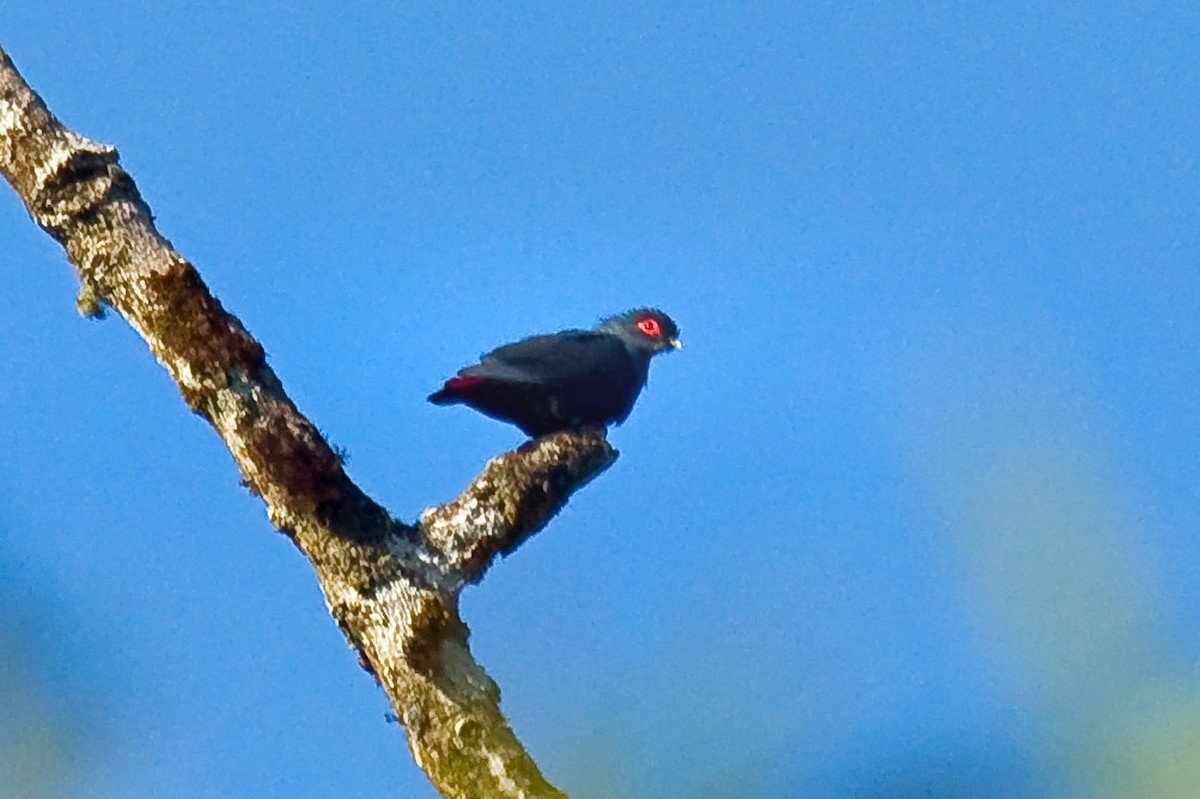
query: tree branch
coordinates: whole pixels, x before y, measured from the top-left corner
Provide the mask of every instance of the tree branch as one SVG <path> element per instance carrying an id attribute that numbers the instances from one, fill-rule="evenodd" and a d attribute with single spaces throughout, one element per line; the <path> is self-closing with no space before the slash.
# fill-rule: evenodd
<path id="1" fill-rule="evenodd" d="M 412 755 L 444 797 L 564 797 L 541 774 L 499 711 L 499 689 L 469 654 L 467 628 L 458 613 L 458 595 L 464 585 L 479 581 L 496 555 L 509 553 L 544 526 L 575 491 L 608 467 L 617 456 L 600 431 L 554 434 L 493 459 L 461 497 L 425 513 L 417 526 L 403 525 L 361 491 L 346 475 L 340 458 L 289 399 L 255 338 L 211 295 L 195 269 L 155 229 L 149 209 L 112 148 L 66 130 L 20 76 L 6 53 L 0 48 L 0 169 L 38 224 L 63 245 L 81 280 L 80 309 L 94 316 L 111 306 L 133 326 L 176 382 L 188 407 L 211 423 L 228 447 L 250 489 L 262 497 L 273 525 L 287 534 L 313 565 L 329 609 L 364 666 L 376 676 L 406 730 Z"/>

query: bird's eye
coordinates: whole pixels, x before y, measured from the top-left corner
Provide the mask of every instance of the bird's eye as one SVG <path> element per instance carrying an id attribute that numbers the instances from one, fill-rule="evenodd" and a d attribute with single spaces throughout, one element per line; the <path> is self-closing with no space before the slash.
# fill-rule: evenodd
<path id="1" fill-rule="evenodd" d="M 636 326 L 643 334 L 653 337 L 660 337 L 662 334 L 661 326 L 657 319 L 649 316 L 638 321 Z"/>

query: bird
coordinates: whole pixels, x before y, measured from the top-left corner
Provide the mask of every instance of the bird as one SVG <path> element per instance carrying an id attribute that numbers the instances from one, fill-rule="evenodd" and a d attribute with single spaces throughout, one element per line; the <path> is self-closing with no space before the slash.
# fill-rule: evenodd
<path id="1" fill-rule="evenodd" d="M 652 356 L 681 348 L 678 325 L 665 313 L 653 308 L 642 308 L 605 318 L 593 330 L 568 330 L 529 337 L 484 353 L 478 363 L 463 368 L 427 398 L 434 405 L 464 404 L 492 418 L 515 425 L 533 439 L 558 431 L 607 426 L 624 422 L 646 382 Z"/>

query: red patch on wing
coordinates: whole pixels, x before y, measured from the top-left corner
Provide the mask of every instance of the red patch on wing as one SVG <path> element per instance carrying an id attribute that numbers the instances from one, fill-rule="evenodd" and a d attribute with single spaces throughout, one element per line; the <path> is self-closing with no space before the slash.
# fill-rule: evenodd
<path id="1" fill-rule="evenodd" d="M 448 380 L 444 386 L 444 390 L 457 391 L 466 391 L 479 383 L 483 382 L 484 378 L 475 376 L 460 376 Z"/>

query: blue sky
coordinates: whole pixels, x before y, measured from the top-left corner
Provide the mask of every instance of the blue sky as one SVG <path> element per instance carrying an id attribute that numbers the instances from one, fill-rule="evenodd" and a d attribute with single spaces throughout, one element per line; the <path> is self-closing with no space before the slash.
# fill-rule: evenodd
<path id="1" fill-rule="evenodd" d="M 298 404 L 350 457 L 351 475 L 402 519 L 457 494 L 490 456 L 521 442 L 520 432 L 464 410 L 430 407 L 424 395 L 481 351 L 530 333 L 584 325 L 627 307 L 657 304 L 679 320 L 686 349 L 657 361 L 633 417 L 610 435 L 622 457 L 548 528 L 463 598 L 476 656 L 503 687 L 505 711 L 550 778 L 577 797 L 1187 797 L 1200 776 L 1200 365 L 1199 13 L 1192 4 L 578 4 L 90 3 L 11 4 L 0 12 L 0 41 L 53 110 L 75 130 L 117 146 L 167 236 L 257 336 Z M 121 319 L 87 322 L 74 313 L 75 280 L 61 252 L 6 191 L 0 193 L 0 272 L 8 285 L 0 325 L 0 654 L 0 751 L 0 782 L 32 796 L 201 797 L 371 795 L 434 797 L 372 685 L 328 617 L 309 569 L 239 484 L 233 462 Z"/>

